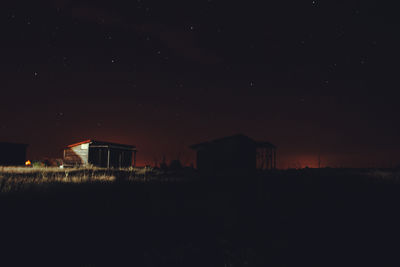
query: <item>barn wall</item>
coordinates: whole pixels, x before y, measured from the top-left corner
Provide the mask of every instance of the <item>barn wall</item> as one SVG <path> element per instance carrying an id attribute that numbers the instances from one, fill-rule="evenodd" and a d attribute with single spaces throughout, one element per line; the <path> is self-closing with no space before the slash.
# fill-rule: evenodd
<path id="1" fill-rule="evenodd" d="M 104 146 L 102 147 L 90 147 L 89 152 L 89 162 L 95 166 L 102 167 L 108 167 L 115 168 L 126 168 L 132 166 L 132 155 L 133 151 L 129 149 L 130 150 L 124 149 L 111 147 L 111 148 Z"/>
<path id="2" fill-rule="evenodd" d="M 64 152 L 64 164 L 67 165 L 85 165 L 89 163 L 89 148 L 88 144 L 81 144 L 83 145 L 79 145 L 69 148 L 67 148 Z"/>
<path id="3" fill-rule="evenodd" d="M 89 150 L 89 163 L 94 165 L 95 166 L 107 168 L 108 153 L 108 149 L 103 147 L 90 147 Z"/>
<path id="4" fill-rule="evenodd" d="M 132 166 L 132 151 L 130 150 L 115 149 L 111 149 L 110 152 L 110 167 L 119 168 L 128 167 Z"/>

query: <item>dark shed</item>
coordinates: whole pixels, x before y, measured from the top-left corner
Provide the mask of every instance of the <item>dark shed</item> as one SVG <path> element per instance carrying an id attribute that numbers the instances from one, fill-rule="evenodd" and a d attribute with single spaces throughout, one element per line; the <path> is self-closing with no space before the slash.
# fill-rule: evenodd
<path id="1" fill-rule="evenodd" d="M 135 146 L 92 140 L 88 140 L 70 145 L 64 150 L 64 166 L 81 166 L 90 165 L 107 168 L 124 168 L 134 166 L 136 165 L 136 148 Z"/>
<path id="2" fill-rule="evenodd" d="M 24 165 L 26 161 L 26 156 L 27 144 L 10 143 L 6 142 L 0 142 L 0 165 L 7 166 L 13 166 Z"/>
<path id="3" fill-rule="evenodd" d="M 197 167 L 199 171 L 209 174 L 246 174 L 254 172 L 258 169 L 272 169 L 276 168 L 276 147 L 268 142 L 257 142 L 247 136 L 241 134 L 218 139 L 208 142 L 192 145 L 191 148 L 197 151 Z"/>

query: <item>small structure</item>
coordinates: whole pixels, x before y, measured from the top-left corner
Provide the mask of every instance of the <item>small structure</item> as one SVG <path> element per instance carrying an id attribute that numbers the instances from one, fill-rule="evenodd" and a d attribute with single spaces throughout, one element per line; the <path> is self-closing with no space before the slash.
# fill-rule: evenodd
<path id="1" fill-rule="evenodd" d="M 124 168 L 134 166 L 136 165 L 136 153 L 137 151 L 135 146 L 112 143 L 92 140 L 87 140 L 85 141 L 73 144 L 64 149 L 63 165 L 66 167 L 71 166 L 85 166 L 90 165 L 107 168 Z"/>
<path id="2" fill-rule="evenodd" d="M 26 144 L 12 143 L 4 142 L 0 142 L 0 165 L 7 166 L 17 166 L 24 165 L 26 161 L 26 152 L 28 145 Z"/>
<path id="3" fill-rule="evenodd" d="M 197 151 L 197 168 L 200 172 L 208 174 L 236 174 L 241 175 L 253 173 L 258 169 L 276 169 L 276 148 L 273 144 L 266 142 L 257 142 L 247 136 L 239 134 L 203 143 L 196 144 L 189 147 Z"/>

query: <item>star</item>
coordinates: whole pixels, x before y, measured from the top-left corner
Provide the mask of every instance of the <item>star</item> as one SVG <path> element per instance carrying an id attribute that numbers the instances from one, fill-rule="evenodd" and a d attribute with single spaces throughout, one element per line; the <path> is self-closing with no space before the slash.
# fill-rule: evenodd
<path id="1" fill-rule="evenodd" d="M 335 63 L 332 64 L 327 67 L 331 70 L 329 71 L 335 71 L 337 66 L 337 64 Z"/>

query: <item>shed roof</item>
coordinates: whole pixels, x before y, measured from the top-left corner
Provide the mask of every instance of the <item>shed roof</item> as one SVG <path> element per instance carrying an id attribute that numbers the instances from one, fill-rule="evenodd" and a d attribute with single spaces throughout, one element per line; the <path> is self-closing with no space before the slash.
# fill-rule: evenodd
<path id="1" fill-rule="evenodd" d="M 67 146 L 69 148 L 84 144 L 88 143 L 97 146 L 109 146 L 120 147 L 129 149 L 136 150 L 136 146 L 130 145 L 122 144 L 111 142 L 100 141 L 91 139 L 87 140 L 72 144 Z"/>
<path id="2" fill-rule="evenodd" d="M 208 147 L 217 145 L 230 141 L 234 140 L 239 141 L 249 142 L 253 144 L 257 147 L 263 147 L 276 148 L 276 146 L 268 142 L 258 142 L 247 136 L 242 134 L 238 134 L 230 136 L 229 136 L 217 139 L 210 141 L 192 145 L 192 146 L 189 147 L 195 150 L 203 149 Z"/>

